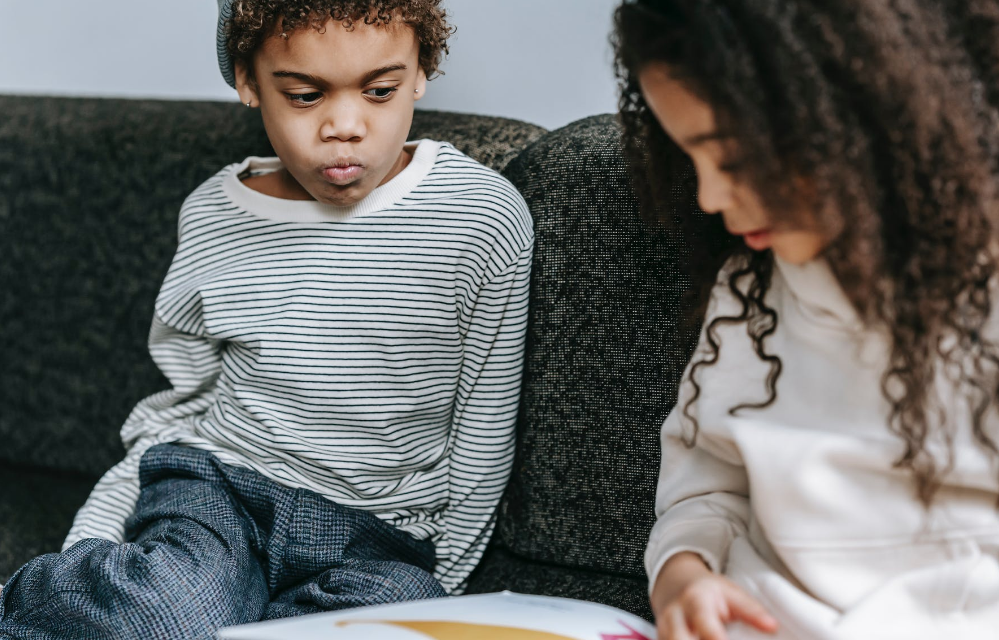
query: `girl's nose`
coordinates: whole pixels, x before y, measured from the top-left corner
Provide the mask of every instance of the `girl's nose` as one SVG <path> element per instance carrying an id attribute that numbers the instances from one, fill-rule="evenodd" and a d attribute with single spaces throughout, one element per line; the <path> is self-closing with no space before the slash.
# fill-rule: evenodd
<path id="1" fill-rule="evenodd" d="M 725 210 L 731 208 L 733 201 L 731 181 L 724 178 L 720 173 L 704 173 L 698 172 L 698 205 L 705 213 L 712 214 L 720 213 Z"/>

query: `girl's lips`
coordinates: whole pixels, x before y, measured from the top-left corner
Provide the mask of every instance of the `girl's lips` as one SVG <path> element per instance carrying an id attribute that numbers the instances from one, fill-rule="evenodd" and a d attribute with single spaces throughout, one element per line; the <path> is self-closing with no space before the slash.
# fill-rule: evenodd
<path id="1" fill-rule="evenodd" d="M 326 167 L 321 171 L 326 180 L 336 185 L 343 186 L 351 183 L 357 180 L 363 171 L 362 165 L 348 165 L 346 166 L 340 166 Z"/>
<path id="2" fill-rule="evenodd" d="M 743 234 L 744 241 L 749 248 L 755 251 L 762 251 L 771 248 L 771 235 L 769 230 L 761 230 L 751 233 Z"/>

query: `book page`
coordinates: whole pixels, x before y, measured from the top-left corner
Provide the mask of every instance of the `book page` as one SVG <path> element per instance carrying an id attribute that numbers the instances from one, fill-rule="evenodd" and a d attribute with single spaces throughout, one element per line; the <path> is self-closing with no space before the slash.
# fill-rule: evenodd
<path id="1" fill-rule="evenodd" d="M 579 600 L 504 593 L 462 596 L 353 609 L 231 627 L 220 631 L 218 637 L 224 640 L 489 640 L 655 640 L 655 628 L 643 619 L 612 607 Z"/>

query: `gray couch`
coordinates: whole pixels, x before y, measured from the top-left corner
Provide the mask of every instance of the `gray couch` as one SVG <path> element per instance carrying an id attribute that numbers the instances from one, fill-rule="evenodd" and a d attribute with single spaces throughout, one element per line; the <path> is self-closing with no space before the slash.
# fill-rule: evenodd
<path id="1" fill-rule="evenodd" d="M 237 104 L 0 96 L 0 583 L 32 556 L 58 549 L 74 514 L 99 476 L 124 455 L 117 432 L 135 401 L 166 386 L 145 347 L 154 297 L 173 254 L 178 206 L 192 189 L 225 164 L 244 157 L 271 153 L 257 113 Z M 652 503 L 659 462 L 658 427 L 673 403 L 690 331 L 682 298 L 689 285 L 678 269 L 684 251 L 677 241 L 640 223 L 621 155 L 618 129 L 613 115 L 590 117 L 553 132 L 507 119 L 439 112 L 417 112 L 411 137 L 446 139 L 476 159 L 503 172 L 523 193 L 535 218 L 536 245 L 528 346 L 515 470 L 500 510 L 496 536 L 470 585 L 470 593 L 505 589 L 599 601 L 650 617 L 641 556 L 653 518 Z"/>

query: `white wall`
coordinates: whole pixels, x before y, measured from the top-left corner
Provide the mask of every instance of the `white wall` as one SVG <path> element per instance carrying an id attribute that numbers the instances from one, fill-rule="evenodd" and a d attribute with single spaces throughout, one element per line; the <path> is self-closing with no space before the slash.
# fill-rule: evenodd
<path id="1" fill-rule="evenodd" d="M 181 99 L 235 100 L 235 92 L 225 84 L 217 70 L 214 45 L 217 5 L 215 0 L 33 0 L 0 0 L 0 93 L 56 95 L 147 97 Z M 616 100 L 608 39 L 613 8 L 619 0 L 445 0 L 458 31 L 451 43 L 451 56 L 442 67 L 447 74 L 432 82 L 420 107 L 515 117 L 553 129 L 586 115 L 615 111 Z"/>

